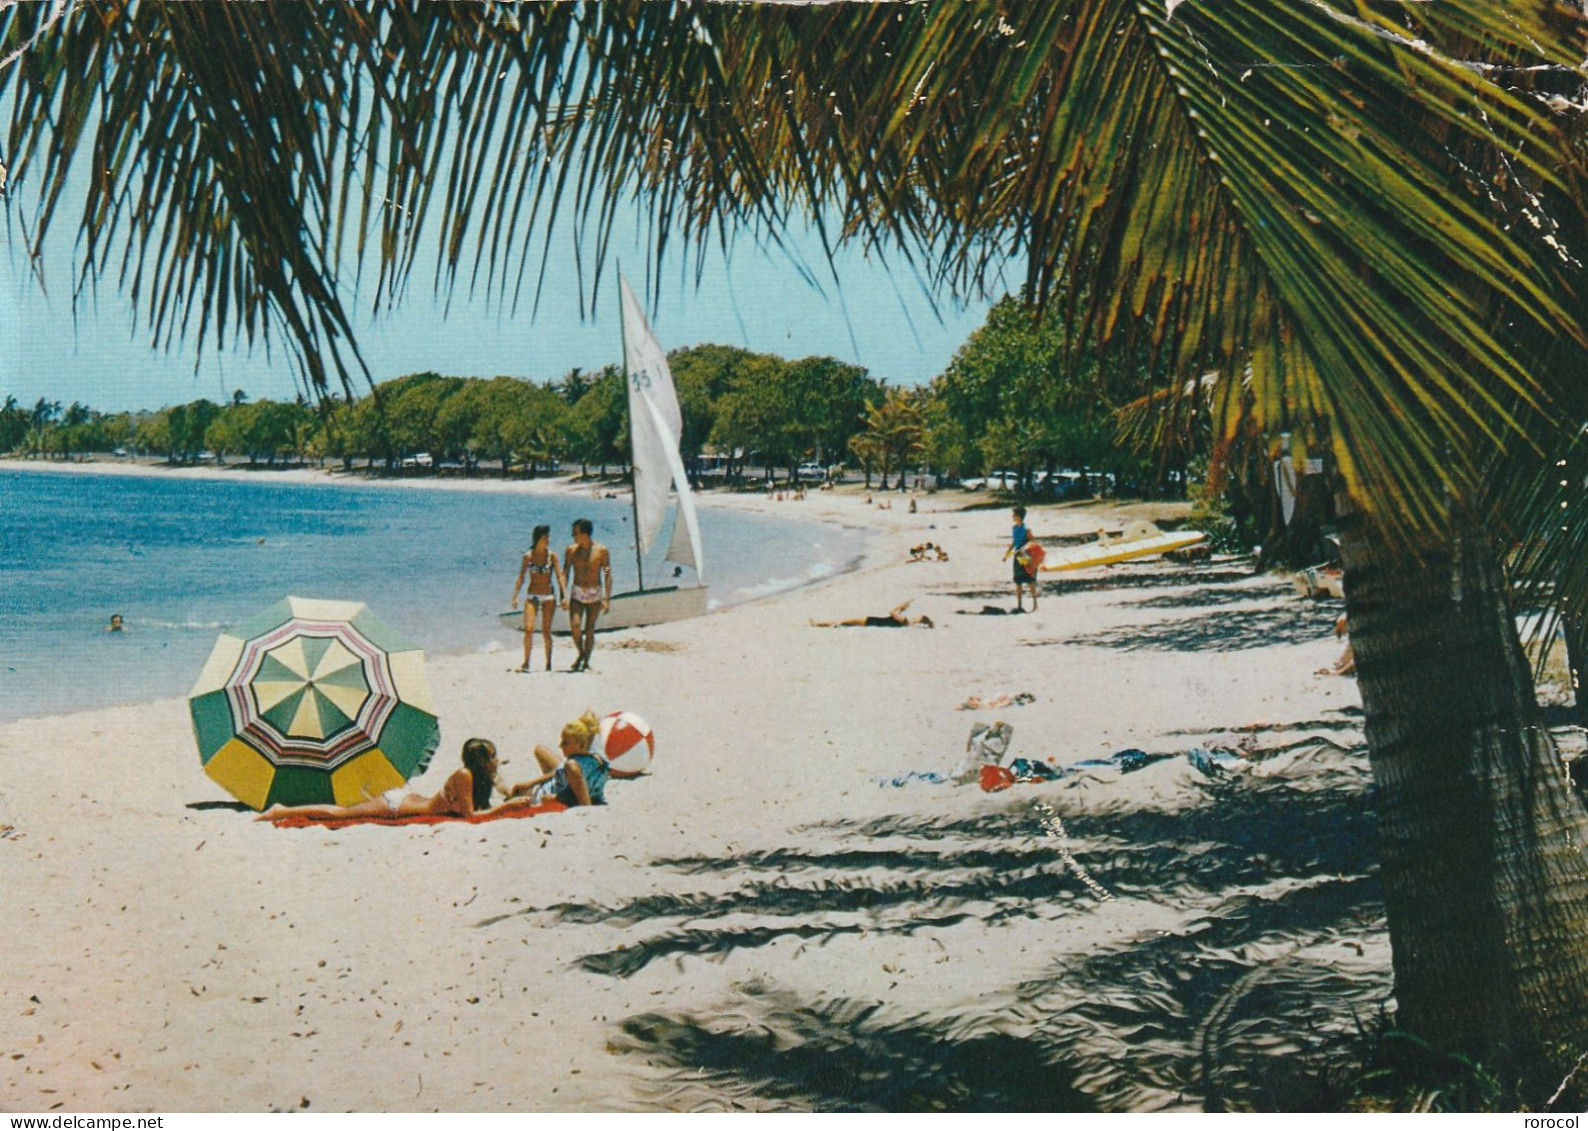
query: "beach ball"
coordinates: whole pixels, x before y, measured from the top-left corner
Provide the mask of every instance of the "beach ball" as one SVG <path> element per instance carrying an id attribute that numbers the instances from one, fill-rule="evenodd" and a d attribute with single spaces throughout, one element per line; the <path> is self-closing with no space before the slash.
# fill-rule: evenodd
<path id="1" fill-rule="evenodd" d="M 604 757 L 610 767 L 612 776 L 619 778 L 635 778 L 646 771 L 654 754 L 654 734 L 649 724 L 641 717 L 631 711 L 618 711 L 601 718 L 598 733 L 591 745 L 591 751 Z"/>

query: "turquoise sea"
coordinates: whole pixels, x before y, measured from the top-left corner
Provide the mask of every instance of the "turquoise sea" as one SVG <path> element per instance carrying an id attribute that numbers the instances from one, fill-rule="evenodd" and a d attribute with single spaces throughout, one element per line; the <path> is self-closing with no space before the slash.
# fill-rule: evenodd
<path id="1" fill-rule="evenodd" d="M 220 631 L 289 594 L 362 601 L 433 656 L 491 649 L 511 658 L 519 643 L 498 625 L 533 525 L 550 524 L 555 547 L 565 545 L 572 519 L 588 516 L 613 553 L 616 592 L 634 586 L 629 500 L 355 484 L 306 485 L 273 481 L 268 473 L 241 473 L 224 480 L 0 469 L 0 721 L 186 694 Z M 863 533 L 705 508 L 700 517 L 714 608 L 808 583 L 849 567 L 864 549 Z M 646 582 L 656 584 L 671 572 L 660 561 L 665 535 L 646 562 Z M 112 613 L 122 613 L 128 629 L 123 635 L 103 631 Z"/>

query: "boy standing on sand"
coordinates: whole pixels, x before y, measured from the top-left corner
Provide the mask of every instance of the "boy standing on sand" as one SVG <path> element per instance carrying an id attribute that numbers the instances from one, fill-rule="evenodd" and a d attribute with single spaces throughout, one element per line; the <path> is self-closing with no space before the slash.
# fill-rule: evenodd
<path id="1" fill-rule="evenodd" d="M 610 608 L 611 586 L 611 567 L 608 549 L 592 540 L 593 524 L 588 518 L 579 518 L 572 525 L 574 543 L 566 549 L 564 563 L 568 581 L 567 598 L 571 635 L 579 654 L 570 671 L 588 671 L 598 616 Z"/>
<path id="2" fill-rule="evenodd" d="M 1029 586 L 1032 600 L 1031 612 L 1037 612 L 1037 579 L 1029 567 L 1021 551 L 1030 539 L 1030 533 L 1025 525 L 1026 509 L 1022 506 L 1015 506 L 1012 511 L 1013 524 L 1010 547 L 1003 553 L 1004 561 L 1014 554 L 1013 581 L 1016 589 L 1017 611 L 1023 611 L 1022 596 L 1022 586 Z"/>

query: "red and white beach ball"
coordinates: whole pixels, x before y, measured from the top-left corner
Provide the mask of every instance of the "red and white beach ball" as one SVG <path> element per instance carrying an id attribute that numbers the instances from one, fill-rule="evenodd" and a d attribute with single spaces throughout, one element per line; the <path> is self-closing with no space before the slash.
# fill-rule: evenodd
<path id="1" fill-rule="evenodd" d="M 592 752 L 601 754 L 609 764 L 613 776 L 619 778 L 634 778 L 646 772 L 654 753 L 654 734 L 649 724 L 641 717 L 631 711 L 616 711 L 600 719 L 598 734 L 592 742 Z"/>

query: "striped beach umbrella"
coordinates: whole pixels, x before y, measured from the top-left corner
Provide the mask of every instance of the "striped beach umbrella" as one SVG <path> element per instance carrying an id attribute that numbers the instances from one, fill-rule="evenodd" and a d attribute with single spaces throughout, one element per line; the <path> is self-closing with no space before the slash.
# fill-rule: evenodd
<path id="1" fill-rule="evenodd" d="M 426 768 L 438 742 L 439 730 L 424 672 L 422 651 L 375 617 L 362 603 L 288 597 L 220 636 L 190 695 L 190 712 L 204 772 L 241 802 L 261 810 L 273 804 L 351 804 L 400 785 Z"/>

